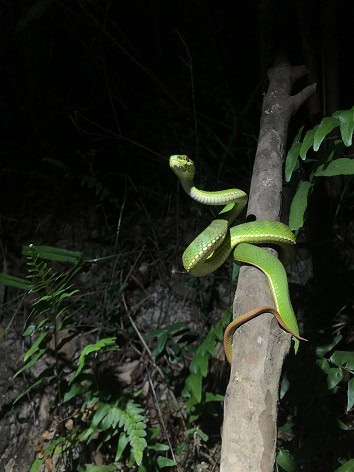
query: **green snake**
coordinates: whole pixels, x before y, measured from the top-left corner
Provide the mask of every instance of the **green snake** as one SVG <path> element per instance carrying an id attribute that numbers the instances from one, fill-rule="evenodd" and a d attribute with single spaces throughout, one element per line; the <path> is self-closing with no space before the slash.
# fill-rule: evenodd
<path id="1" fill-rule="evenodd" d="M 291 258 L 296 241 L 295 236 L 287 225 L 277 221 L 256 221 L 240 224 L 231 227 L 232 222 L 243 209 L 247 202 L 247 194 L 240 189 L 231 189 L 211 192 L 198 189 L 194 186 L 195 167 L 194 162 L 185 155 L 172 155 L 169 161 L 170 167 L 179 179 L 184 190 L 191 198 L 200 203 L 210 205 L 226 205 L 206 229 L 193 240 L 183 253 L 182 260 L 185 270 L 194 276 L 199 277 L 207 275 L 220 267 L 229 256 L 232 250 L 235 260 L 252 265 L 260 269 L 267 277 L 274 300 L 276 310 L 272 307 L 260 307 L 237 318 L 229 324 L 225 331 L 224 338 L 224 346 L 227 359 L 231 364 L 232 356 L 232 345 L 234 331 L 243 323 L 265 312 L 272 313 L 283 328 L 293 335 L 295 343 L 295 353 L 298 349 L 300 337 L 297 321 L 290 300 L 286 273 L 282 262 L 267 251 L 254 244 L 275 244 L 280 247 L 282 260 L 286 263 Z"/>

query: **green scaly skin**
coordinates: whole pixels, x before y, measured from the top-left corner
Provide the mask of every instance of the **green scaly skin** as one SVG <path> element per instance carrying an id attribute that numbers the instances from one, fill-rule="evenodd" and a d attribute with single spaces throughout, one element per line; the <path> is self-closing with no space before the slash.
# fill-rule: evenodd
<path id="1" fill-rule="evenodd" d="M 226 205 L 215 220 L 199 235 L 192 242 L 183 253 L 182 260 L 185 270 L 194 276 L 199 277 L 209 274 L 221 266 L 229 256 L 234 248 L 234 259 L 258 267 L 267 276 L 277 311 L 285 324 L 293 334 L 299 336 L 299 330 L 296 318 L 290 300 L 286 273 L 283 264 L 277 258 L 254 244 L 277 244 L 281 249 L 281 256 L 284 261 L 288 261 L 291 257 L 296 241 L 295 237 L 288 226 L 278 221 L 258 221 L 241 224 L 230 228 L 233 221 L 246 205 L 247 201 L 247 194 L 238 189 L 230 189 L 222 191 L 210 192 L 197 189 L 194 184 L 195 168 L 193 161 L 184 155 L 172 155 L 169 162 L 170 167 L 179 179 L 183 188 L 189 196 L 198 202 L 210 205 Z M 300 345 L 298 339 L 294 338 L 295 344 L 295 353 Z"/>

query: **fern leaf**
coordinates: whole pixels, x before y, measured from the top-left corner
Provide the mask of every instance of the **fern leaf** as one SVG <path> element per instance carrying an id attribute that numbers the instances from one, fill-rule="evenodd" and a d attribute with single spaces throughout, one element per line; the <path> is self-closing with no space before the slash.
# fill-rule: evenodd
<path id="1" fill-rule="evenodd" d="M 109 348 L 111 350 L 117 350 L 119 346 L 115 346 L 116 340 L 115 336 L 112 338 L 108 338 L 102 339 L 98 341 L 94 344 L 90 344 L 85 347 L 82 351 L 78 362 L 78 366 L 76 371 L 71 381 L 72 382 L 80 373 L 85 366 L 86 358 L 91 353 L 100 351 L 100 350 Z"/>
<path id="2" fill-rule="evenodd" d="M 49 333 L 47 332 L 43 332 L 37 339 L 33 344 L 31 347 L 27 352 L 24 357 L 24 362 L 26 362 L 34 353 L 38 351 L 39 347 L 42 342 L 46 337 Z"/>
<path id="3" fill-rule="evenodd" d="M 125 433 L 122 433 L 120 436 L 118 443 L 117 450 L 116 454 L 115 461 L 119 461 L 126 447 L 129 442 L 129 440 Z"/>
<path id="4" fill-rule="evenodd" d="M 141 407 L 131 400 L 127 403 L 126 410 L 126 422 L 124 428 L 128 436 L 132 449 L 132 453 L 134 457 L 137 464 L 140 465 L 142 461 L 144 449 L 146 448 L 147 444 L 145 439 L 146 433 L 146 424 L 142 421 L 136 422 L 136 418 L 140 418 L 140 414 L 143 410 Z"/>
<path id="5" fill-rule="evenodd" d="M 47 349 L 40 349 L 42 350 L 37 351 L 37 353 L 31 360 L 15 373 L 14 378 L 16 377 L 21 373 L 34 365 L 47 351 Z"/>

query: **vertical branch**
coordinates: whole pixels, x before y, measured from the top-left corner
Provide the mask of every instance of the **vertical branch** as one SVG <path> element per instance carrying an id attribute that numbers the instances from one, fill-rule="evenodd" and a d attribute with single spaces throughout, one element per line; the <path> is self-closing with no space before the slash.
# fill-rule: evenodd
<path id="1" fill-rule="evenodd" d="M 251 321 L 236 331 L 231 375 L 225 398 L 225 410 L 221 464 L 221 472 L 273 471 L 274 467 L 277 432 L 277 408 L 279 381 L 283 363 L 289 350 L 291 336 L 280 329 L 271 315 L 267 314 Z M 304 66 L 294 67 L 281 63 L 268 71 L 269 87 L 263 103 L 259 137 L 251 184 L 248 209 L 248 215 L 261 220 L 279 220 L 281 215 L 282 181 L 282 167 L 287 138 L 288 125 L 291 117 L 303 102 L 315 92 L 315 85 L 308 86 L 295 96 L 290 95 L 293 84 L 308 73 Z M 234 301 L 234 318 L 256 307 L 274 303 L 264 274 L 254 267 L 242 267 Z"/>

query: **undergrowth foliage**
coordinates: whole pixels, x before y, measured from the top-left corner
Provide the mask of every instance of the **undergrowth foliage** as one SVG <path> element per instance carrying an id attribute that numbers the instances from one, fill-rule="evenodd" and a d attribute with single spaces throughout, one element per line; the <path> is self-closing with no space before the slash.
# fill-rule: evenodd
<path id="1" fill-rule="evenodd" d="M 346 149 L 352 145 L 352 139 L 354 128 L 354 107 L 348 110 L 339 110 L 329 117 L 324 117 L 319 125 L 307 131 L 302 140 L 303 126 L 297 133 L 287 155 L 285 169 L 285 179 L 289 183 L 295 173 L 298 182 L 298 186 L 293 199 L 291 206 L 289 218 L 289 225 L 292 230 L 298 230 L 303 226 L 309 198 L 314 187 L 319 178 L 324 177 L 331 177 L 341 175 L 345 176 L 350 176 L 354 174 L 354 161 L 353 156 L 345 155 Z M 323 145 L 327 146 L 321 156 L 314 159 L 308 158 L 308 154 L 311 149 L 311 147 L 316 154 Z M 301 167 L 301 162 L 311 164 L 304 171 Z M 336 133 L 339 134 L 340 138 L 331 137 Z M 306 177 L 303 176 L 306 170 Z"/>
<path id="2" fill-rule="evenodd" d="M 294 423 L 289 419 L 279 430 L 280 437 L 286 438 L 286 442 L 280 438 L 277 464 L 280 471 L 292 472 L 311 464 L 315 455 L 321 450 L 326 451 L 326 458 L 329 468 L 338 462 L 342 464 L 336 471 L 341 472 L 350 472 L 354 470 L 354 459 L 350 458 L 348 445 L 352 438 L 352 414 L 354 403 L 354 351 L 344 350 L 351 341 L 350 324 L 351 305 L 347 304 L 342 306 L 336 316 L 337 324 L 333 318 L 330 334 L 323 325 L 319 334 L 312 331 L 312 337 L 318 335 L 319 341 L 313 352 L 304 352 L 308 357 L 302 359 L 301 372 L 296 368 L 292 373 L 292 383 L 285 374 L 281 386 L 280 397 L 306 405 L 306 409 L 311 409 L 312 403 L 314 412 L 301 418 L 302 424 L 301 430 L 307 435 L 300 449 L 291 453 L 285 447 L 289 448 L 289 439 L 293 434 Z M 287 182 L 294 181 L 297 187 L 290 209 L 289 224 L 292 230 L 299 231 L 305 224 L 306 214 L 312 192 L 320 179 L 341 176 L 342 189 L 338 208 L 350 202 L 352 177 L 354 173 L 354 159 L 349 148 L 352 144 L 354 128 L 354 107 L 348 110 L 339 110 L 328 117 L 324 117 L 319 124 L 310 129 L 303 135 L 303 126 L 297 133 L 287 155 L 285 167 L 285 178 Z M 346 273 L 349 285 L 352 268 L 349 262 L 337 272 Z M 320 434 L 323 424 L 326 428 L 326 434 Z M 311 436 L 311 429 L 317 427 L 315 434 Z M 345 337 L 341 332 L 348 332 L 347 341 Z M 335 273 L 327 276 L 335 277 Z M 339 345 L 341 350 L 335 350 Z"/>
<path id="3" fill-rule="evenodd" d="M 68 452 L 82 449 L 83 445 L 95 444 L 93 449 L 97 451 L 115 442 L 116 446 L 115 463 L 121 460 L 125 451 L 129 448 L 128 465 L 138 464 L 140 472 L 146 470 L 142 463 L 147 445 L 147 420 L 142 407 L 129 395 L 121 393 L 117 395 L 113 391 L 109 394 L 102 392 L 92 366 L 92 361 L 97 361 L 97 357 L 109 351 L 118 350 L 115 337 L 100 339 L 96 343 L 87 345 L 81 352 L 77 362 L 72 363 L 60 356 L 60 352 L 72 336 L 59 340 L 58 336 L 64 329 L 73 328 L 75 313 L 84 307 L 72 298 L 79 292 L 74 287 L 76 277 L 82 270 L 84 263 L 82 254 L 50 247 L 29 245 L 23 249 L 27 259 L 28 274 L 25 280 L 1 274 L 1 282 L 11 286 L 21 287 L 34 296 L 31 313 L 28 318 L 24 336 L 32 338 L 32 344 L 24 356 L 24 365 L 16 372 L 15 377 L 35 366 L 42 371 L 14 401 L 17 402 L 26 395 L 43 385 L 56 385 L 56 394 L 52 412 L 61 415 L 64 411 L 71 421 L 66 428 L 49 439 L 48 434 L 44 435 L 37 450 L 37 456 L 31 468 L 31 472 L 41 471 L 43 466 L 48 470 L 53 470 L 55 458 Z M 47 263 L 45 259 L 72 263 L 72 268 L 58 273 Z M 77 470 L 102 472 L 117 469 L 115 464 L 99 467 L 91 464 Z M 163 451 L 165 446 L 159 447 L 156 441 L 152 440 L 152 445 Z"/>
<path id="4" fill-rule="evenodd" d="M 100 356 L 118 349 L 115 337 L 103 338 L 85 346 L 72 362 L 60 354 L 65 345 L 75 337 L 75 315 L 86 308 L 79 301 L 76 279 L 87 263 L 82 253 L 46 246 L 30 246 L 22 248 L 27 261 L 28 274 L 26 279 L 0 274 L 0 283 L 26 290 L 32 298 L 32 307 L 23 335 L 32 341 L 24 357 L 24 364 L 15 375 L 27 374 L 28 387 L 15 399 L 16 403 L 47 385 L 54 387 L 55 398 L 52 404 L 52 414 L 64 419 L 64 425 L 52 433 L 44 432 L 35 448 L 37 453 L 30 472 L 37 472 L 54 469 L 59 459 L 71 456 L 79 472 L 103 472 L 127 466 L 139 472 L 156 471 L 176 466 L 176 462 L 168 457 L 171 447 L 159 441 L 162 434 L 160 427 L 149 427 L 144 409 L 136 399 L 140 391 L 133 392 L 105 390 L 101 388 L 96 369 Z M 209 370 L 209 358 L 215 354 L 216 345 L 222 338 L 223 328 L 230 318 L 232 312 L 228 309 L 202 342 L 199 334 L 192 331 L 186 323 L 176 323 L 150 333 L 150 337 L 158 338 L 153 354 L 157 358 L 165 351 L 172 362 L 184 359 L 184 349 L 180 340 L 181 334 L 187 342 L 185 346 L 192 356 L 182 395 L 186 399 L 187 427 L 175 451 L 187 455 L 191 453 L 200 441 L 207 442 L 210 438 L 199 426 L 198 421 L 202 415 L 211 413 L 206 406 L 211 402 L 220 402 L 224 397 L 207 391 L 204 382 Z M 87 451 L 102 451 L 113 463 L 102 466 L 91 464 L 83 465 L 82 461 Z M 70 264 L 68 269 L 55 270 L 53 263 Z M 33 369 L 41 372 L 30 380 Z"/>
<path id="5" fill-rule="evenodd" d="M 44 363 L 49 365 L 43 369 L 38 377 L 15 401 L 17 401 L 32 390 L 45 382 L 47 383 L 55 382 L 57 386 L 57 401 L 61 404 L 61 385 L 64 378 L 64 364 L 59 362 L 58 353 L 69 339 L 65 339 L 59 342 L 58 335 L 62 330 L 72 324 L 72 310 L 68 311 L 69 307 L 74 309 L 74 304 L 68 301 L 79 291 L 72 288 L 72 281 L 81 269 L 81 264 L 79 258 L 70 270 L 60 274 L 56 272 L 41 258 L 39 250 L 33 244 L 27 248 L 28 286 L 28 292 L 36 295 L 32 305 L 32 309 L 27 320 L 27 326 L 23 334 L 35 340 L 24 356 L 24 366 L 16 372 L 15 377 L 37 364 L 46 354 L 51 361 Z"/>
<path id="6" fill-rule="evenodd" d="M 231 309 L 227 309 L 214 326 L 212 326 L 205 338 L 201 339 L 199 335 L 191 330 L 186 322 L 180 322 L 155 330 L 149 332 L 148 337 L 157 339 L 155 348 L 152 353 L 155 357 L 165 352 L 175 364 L 183 358 L 183 350 L 182 345 L 188 341 L 185 347 L 191 354 L 191 359 L 189 363 L 189 372 L 184 381 L 184 386 L 181 394 L 185 400 L 185 405 L 189 424 L 194 424 L 205 410 L 206 404 L 210 402 L 220 402 L 224 399 L 223 395 L 217 394 L 207 391 L 206 386 L 204 381 L 208 374 L 209 370 L 209 361 L 216 353 L 216 347 L 223 339 L 223 332 L 225 327 L 229 322 L 232 314 Z M 208 436 L 202 432 L 201 437 L 205 440 Z"/>
<path id="7" fill-rule="evenodd" d="M 192 422 L 198 419 L 198 405 L 202 404 L 204 405 L 209 402 L 218 401 L 223 401 L 224 396 L 203 390 L 203 379 L 207 376 L 209 369 L 209 360 L 211 356 L 215 356 L 217 343 L 223 341 L 223 333 L 225 326 L 229 323 L 232 314 L 231 309 L 227 309 L 223 314 L 219 321 L 211 328 L 208 334 L 202 342 L 196 348 L 190 363 L 189 368 L 190 372 L 185 381 L 185 386 L 182 395 L 187 398 L 186 406 L 187 410 L 190 414 L 190 421 Z"/>

